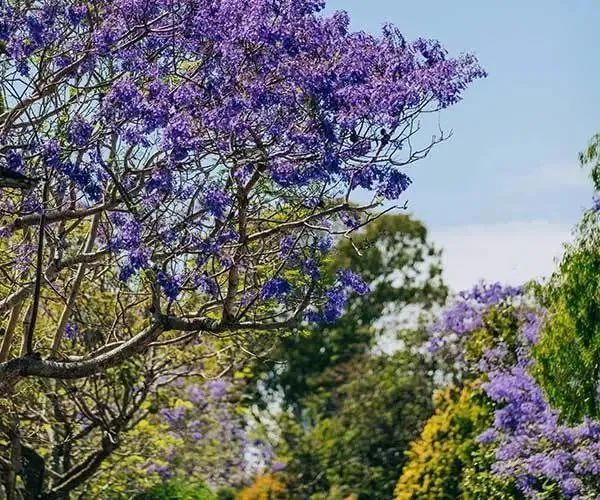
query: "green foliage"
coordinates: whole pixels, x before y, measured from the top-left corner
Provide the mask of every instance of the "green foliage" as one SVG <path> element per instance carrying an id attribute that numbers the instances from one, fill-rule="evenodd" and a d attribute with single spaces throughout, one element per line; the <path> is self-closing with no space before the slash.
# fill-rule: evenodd
<path id="1" fill-rule="evenodd" d="M 600 280 L 600 230 L 595 213 L 589 213 L 580 226 L 577 241 L 568 248 L 558 270 L 553 276 L 548 286 L 541 291 L 542 298 L 548 310 L 548 317 L 535 353 L 537 363 L 536 376 L 546 391 L 551 405 L 561 408 L 561 414 L 570 422 L 580 421 L 585 416 L 596 418 L 600 417 L 600 398 L 598 392 L 598 385 L 600 378 Z"/>
<path id="2" fill-rule="evenodd" d="M 483 318 L 483 327 L 470 334 L 468 341 L 465 346 L 465 359 L 471 363 L 477 363 L 482 357 L 487 349 L 494 347 L 500 342 L 509 347 L 509 352 L 514 352 L 518 340 L 519 324 L 519 319 L 513 306 L 496 306 L 490 307 Z"/>
<path id="3" fill-rule="evenodd" d="M 500 478 L 491 471 L 491 467 L 495 461 L 495 450 L 480 446 L 472 451 L 469 464 L 462 470 L 461 487 L 461 498 L 468 500 L 494 499 L 499 500 L 516 500 L 524 498 L 522 494 L 517 490 L 515 484 L 503 478 Z"/>
<path id="4" fill-rule="evenodd" d="M 192 483 L 181 481 L 170 481 L 156 485 L 146 492 L 135 496 L 135 500 L 219 500 L 218 496 L 211 492 L 211 490 L 201 483 Z"/>
<path id="5" fill-rule="evenodd" d="M 227 487 L 223 488 L 220 488 L 216 493 L 216 500 L 235 500 L 236 496 L 236 491 L 232 488 Z"/>
<path id="6" fill-rule="evenodd" d="M 290 459 L 286 470 L 290 478 L 290 488 L 302 497 L 327 494 L 324 498 L 334 498 L 334 494 L 346 496 L 353 494 L 360 499 L 388 499 L 392 494 L 397 477 L 397 471 L 401 469 L 406 459 L 404 451 L 416 436 L 431 411 L 431 397 L 432 385 L 427 364 L 421 356 L 409 351 L 403 351 L 391 356 L 362 356 L 334 368 L 335 374 L 343 382 L 332 390 L 314 395 L 306 402 L 315 424 L 307 429 L 293 419 L 282 426 Z"/>
<path id="7" fill-rule="evenodd" d="M 595 134 L 584 151 L 580 153 L 579 158 L 581 165 L 586 168 L 590 168 L 592 180 L 596 189 L 600 191 L 600 134 Z"/>
<path id="8" fill-rule="evenodd" d="M 347 312 L 335 325 L 318 325 L 305 332 L 284 339 L 273 354 L 274 364 L 261 376 L 257 377 L 257 387 L 267 387 L 262 395 L 267 404 L 273 392 L 282 396 L 285 412 L 279 418 L 280 444 L 283 458 L 287 460 L 286 477 L 293 498 L 331 498 L 388 499 L 392 494 L 399 470 L 405 461 L 405 450 L 431 412 L 432 371 L 430 364 L 418 350 L 424 341 L 420 329 L 399 332 L 399 340 L 405 349 L 393 356 L 373 354 L 373 349 L 381 339 L 375 323 L 387 313 L 400 312 L 408 306 L 416 306 L 415 318 L 446 300 L 447 290 L 441 279 L 440 254 L 429 241 L 423 224 L 404 215 L 388 215 L 380 218 L 363 230 L 339 242 L 323 279 L 331 282 L 336 268 L 350 269 L 371 284 L 372 294 L 351 299 Z"/>
<path id="9" fill-rule="evenodd" d="M 408 453 L 409 459 L 396 486 L 395 500 L 424 499 L 507 499 L 520 498 L 513 485 L 497 478 L 489 471 L 492 460 L 489 452 L 475 438 L 489 426 L 492 420 L 492 407 L 479 387 L 479 382 L 473 381 L 466 384 L 462 389 L 452 386 L 436 394 L 436 411 L 425 426 L 419 438 L 412 444 Z"/>

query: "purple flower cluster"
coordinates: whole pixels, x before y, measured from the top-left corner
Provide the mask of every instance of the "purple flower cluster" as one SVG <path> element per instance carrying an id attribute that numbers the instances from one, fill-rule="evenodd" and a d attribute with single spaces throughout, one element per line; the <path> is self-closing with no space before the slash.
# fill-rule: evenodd
<path id="1" fill-rule="evenodd" d="M 212 398 L 217 400 L 223 398 L 226 394 L 230 386 L 230 384 L 227 380 L 223 379 L 216 379 L 210 381 L 207 383 L 209 392 Z"/>
<path id="2" fill-rule="evenodd" d="M 103 192 L 101 186 L 98 173 L 95 170 L 78 163 L 67 161 L 60 164 L 59 171 L 64 174 L 89 197 L 90 200 L 97 202 L 101 200 Z"/>
<path id="3" fill-rule="evenodd" d="M 226 192 L 214 185 L 207 187 L 203 195 L 204 202 L 207 210 L 211 215 L 218 219 L 222 219 L 225 215 L 227 209 L 231 203 L 230 197 Z"/>
<path id="4" fill-rule="evenodd" d="M 209 0 L 186 0 L 174 11 L 169 0 L 143 4 L 132 0 L 101 1 L 97 8 L 104 13 L 99 23 L 88 24 L 86 3 L 48 2 L 48 7 L 19 20 L 21 13 L 6 7 L 0 14 L 0 38 L 8 42 L 8 55 L 26 67 L 36 51 L 49 50 L 58 42 L 71 53 L 80 53 L 83 26 L 93 42 L 89 57 L 73 70 L 91 73 L 109 57 L 130 73 L 114 82 L 102 101 L 102 116 L 123 131 L 127 129 L 144 136 L 163 128 L 161 143 L 173 161 L 181 161 L 200 145 L 197 125 L 207 127 L 219 134 L 233 134 L 243 141 L 252 139 L 251 126 L 265 131 L 265 141 L 283 138 L 298 154 L 317 152 L 315 161 L 301 166 L 289 162 L 270 166 L 273 179 L 282 186 L 305 185 L 317 179 L 327 179 L 339 172 L 344 155 L 379 149 L 385 145 L 400 146 L 402 142 L 393 135 L 402 114 L 430 100 L 440 109 L 456 102 L 469 82 L 486 75 L 471 55 L 449 58 L 438 42 L 420 39 L 408 44 L 396 30 L 388 26 L 381 37 L 349 32 L 349 17 L 342 12 L 326 18 L 319 14 L 322 4 L 307 0 L 296 0 L 279 4 L 266 0 L 213 2 Z M 406 189 L 411 180 L 391 167 L 379 167 L 380 194 L 395 199 Z M 178 63 L 178 56 L 190 61 L 193 56 L 204 62 L 178 86 L 171 89 L 160 77 Z M 340 154 L 334 145 L 340 144 L 363 119 L 387 128 L 384 134 L 348 145 Z M 138 26 L 158 26 L 142 37 L 131 28 L 133 19 Z M 210 61 L 204 61 L 202 51 L 209 40 L 214 56 Z M 246 55 L 249 46 L 261 47 L 250 60 Z M 165 46 L 169 48 L 158 61 L 152 54 Z M 165 38 L 169 26 L 182 27 Z M 280 78 L 292 84 L 279 86 Z"/>
<path id="5" fill-rule="evenodd" d="M 81 116 L 77 115 L 71 121 L 69 125 L 68 132 L 68 136 L 71 143 L 78 147 L 85 147 L 90 140 L 93 131 L 93 127 L 82 118 Z"/>
<path id="6" fill-rule="evenodd" d="M 440 317 L 430 328 L 430 335 L 428 345 L 429 352 L 437 352 L 443 349 L 450 349 L 454 351 L 453 355 L 459 358 L 462 356 L 463 344 L 470 334 L 483 326 L 483 317 L 490 306 L 498 306 L 523 295 L 523 289 L 519 287 L 505 286 L 499 283 L 486 284 L 482 282 L 471 289 L 461 292 L 453 305 L 443 311 Z"/>
<path id="7" fill-rule="evenodd" d="M 306 301 L 293 301 L 310 293 L 313 320 L 333 322 L 340 317 L 351 293 L 365 294 L 369 287 L 352 273 L 340 273 L 333 286 L 320 285 L 322 261 L 334 242 L 323 234 L 337 232 L 339 222 L 355 230 L 365 221 L 364 208 L 330 209 L 358 189 L 370 190 L 376 201 L 400 199 L 412 181 L 399 166 L 413 162 L 419 155 L 407 145 L 420 115 L 438 111 L 458 101 L 468 85 L 486 74 L 472 55 L 449 56 L 437 41 L 419 39 L 409 42 L 391 25 L 377 35 L 351 31 L 347 13 L 324 14 L 324 2 L 312 0 L 155 0 L 101 0 L 97 2 L 41 0 L 31 9 L 0 5 L 0 33 L 8 87 L 23 89 L 22 95 L 9 97 L 5 104 L 11 118 L 3 127 L 3 160 L 36 179 L 52 172 L 50 210 L 73 223 L 83 208 L 100 215 L 98 232 L 110 253 L 105 260 L 88 265 L 111 268 L 104 274 L 128 281 L 150 266 L 178 271 L 177 277 L 163 272 L 156 277 L 167 299 L 182 302 L 181 286 L 192 284 L 201 292 L 220 301 L 219 286 L 230 276 L 240 284 L 227 308 L 260 322 L 274 321 L 272 311 L 254 315 L 260 301 L 278 300 L 280 316 Z M 19 217 L 28 208 L 39 207 L 41 190 L 36 188 L 16 210 L 9 200 L 0 200 L 0 212 Z M 284 259 L 283 276 L 301 276 L 294 287 L 278 278 L 257 282 L 257 277 L 265 276 L 278 252 Z M 78 231 L 67 235 L 69 249 L 80 246 Z M 46 82 L 42 93 L 38 82 Z"/>
<path id="8" fill-rule="evenodd" d="M 167 464 L 159 464 L 153 463 L 147 468 L 147 472 L 151 474 L 158 474 L 164 482 L 168 480 L 172 477 L 172 472 Z"/>
<path id="9" fill-rule="evenodd" d="M 593 198 L 593 210 L 596 212 L 600 212 L 600 194 L 596 194 Z"/>
<path id="10" fill-rule="evenodd" d="M 64 334 L 65 338 L 66 338 L 72 341 L 76 341 L 79 338 L 80 334 L 79 326 L 75 323 L 71 322 L 67 322 L 65 326 Z"/>
<path id="11" fill-rule="evenodd" d="M 134 81 L 128 78 L 116 81 L 112 86 L 109 92 L 104 98 L 103 102 L 104 114 L 106 118 L 116 122 L 125 122 L 139 118 L 143 114 L 145 104 L 141 93 Z"/>
<path id="12" fill-rule="evenodd" d="M 68 6 L 66 11 L 67 17 L 70 23 L 74 26 L 76 26 L 81 23 L 88 13 L 88 7 L 83 3 L 75 3 Z"/>
<path id="13" fill-rule="evenodd" d="M 24 168 L 24 163 L 22 155 L 18 151 L 10 150 L 5 153 L 6 161 L 7 166 L 10 170 L 18 172 L 22 172 Z"/>
<path id="14" fill-rule="evenodd" d="M 259 297 L 263 300 L 275 299 L 280 302 L 284 301 L 287 296 L 292 292 L 292 288 L 289 282 L 283 278 L 277 277 L 266 282 L 262 289 Z"/>
<path id="15" fill-rule="evenodd" d="M 397 170 L 383 167 L 376 165 L 368 165 L 347 173 L 352 180 L 352 186 L 374 191 L 379 195 L 388 200 L 397 200 L 407 190 L 413 181 L 404 173 Z"/>
<path id="16" fill-rule="evenodd" d="M 219 288 L 218 284 L 214 278 L 210 278 L 207 274 L 203 274 L 195 277 L 194 284 L 197 289 L 210 296 L 215 297 L 219 294 Z"/>
<path id="17" fill-rule="evenodd" d="M 173 276 L 161 271 L 157 275 L 157 282 L 167 298 L 172 302 L 175 301 L 181 292 L 181 286 L 179 281 L 177 277 Z"/>
<path id="18" fill-rule="evenodd" d="M 172 192 L 174 185 L 172 172 L 165 168 L 160 169 L 155 169 L 145 187 L 146 192 L 150 195 L 156 194 L 160 197 Z M 155 205 L 151 196 L 145 200 L 147 206 L 151 206 Z"/>
<path id="19" fill-rule="evenodd" d="M 338 281 L 341 286 L 345 288 L 350 289 L 356 293 L 360 295 L 364 295 L 370 292 L 370 288 L 368 284 L 357 274 L 350 270 L 339 270 L 338 273 Z"/>
<path id="20" fill-rule="evenodd" d="M 296 242 L 297 238 L 292 234 L 283 237 L 280 241 L 280 246 L 279 257 L 289 262 L 293 262 L 297 257 L 297 253 L 295 249 L 297 244 Z"/>
<path id="21" fill-rule="evenodd" d="M 142 242 L 141 227 L 138 221 L 130 214 L 118 212 L 111 215 L 111 219 L 115 230 L 110 242 L 109 246 L 112 251 L 127 250 L 133 250 L 137 249 L 141 246 Z"/>
<path id="22" fill-rule="evenodd" d="M 185 414 L 185 408 L 181 406 L 178 406 L 174 408 L 165 408 L 160 411 L 161 415 L 168 424 L 172 427 L 176 427 L 181 423 L 184 418 Z"/>
<path id="23" fill-rule="evenodd" d="M 151 252 L 149 248 L 140 247 L 127 253 L 126 258 L 119 275 L 119 279 L 124 282 L 126 282 L 140 270 L 149 268 L 150 262 L 150 256 Z"/>
<path id="24" fill-rule="evenodd" d="M 407 190 L 412 183 L 412 180 L 405 174 L 396 170 L 392 170 L 387 173 L 385 180 L 379 190 L 380 194 L 385 198 L 389 200 L 395 200 L 399 198 L 403 192 Z"/>
<path id="25" fill-rule="evenodd" d="M 159 417 L 168 426 L 171 436 L 181 440 L 181 446 L 168 450 L 165 456 L 154 457 L 148 467 L 148 472 L 172 474 L 171 470 L 164 464 L 171 463 L 191 476 L 197 474 L 214 486 L 235 485 L 252 477 L 265 467 L 269 467 L 273 457 L 271 447 L 262 441 L 252 440 L 249 435 L 246 421 L 236 405 L 239 390 L 231 379 L 217 378 L 201 384 L 189 384 L 176 394 L 173 405 L 160 410 Z M 274 462 L 272 467 L 279 468 L 281 464 Z"/>
<path id="26" fill-rule="evenodd" d="M 471 289 L 460 293 L 461 297 L 466 300 L 474 301 L 479 304 L 485 306 L 489 306 L 496 305 L 508 299 L 522 296 L 524 292 L 522 287 L 505 286 L 500 283 L 484 283 L 482 282 Z"/>
<path id="27" fill-rule="evenodd" d="M 555 484 L 565 498 L 589 498 L 598 493 L 600 485 L 600 423 L 589 420 L 572 427 L 561 423 L 558 412 L 550 408 L 542 389 L 530 373 L 532 361 L 526 357 L 520 359 L 515 365 L 497 366 L 486 373 L 489 379 L 483 389 L 497 406 L 493 427 L 480 436 L 481 441 L 496 446 L 496 461 L 492 470 L 499 475 L 515 479 L 518 486 L 528 498 L 538 498 L 548 484 Z"/>
<path id="28" fill-rule="evenodd" d="M 355 293 L 359 295 L 364 295 L 370 292 L 370 287 L 362 278 L 355 273 L 349 270 L 340 270 L 337 275 L 337 279 L 333 286 L 328 289 L 325 294 L 325 302 L 319 312 L 313 308 L 309 309 L 306 314 L 307 321 L 314 323 L 324 322 L 330 324 L 334 323 L 341 318 L 343 314 L 351 294 Z"/>
<path id="29" fill-rule="evenodd" d="M 181 162 L 187 157 L 189 152 L 199 146 L 199 142 L 197 134 L 192 130 L 191 119 L 182 116 L 179 116 L 170 121 L 165 129 L 163 136 L 163 148 L 170 153 L 170 159 L 174 162 Z"/>
<path id="30" fill-rule="evenodd" d="M 600 423 L 588 420 L 579 425 L 571 426 L 561 423 L 559 412 L 551 408 L 542 388 L 531 374 L 535 364 L 532 351 L 539 337 L 541 328 L 546 317 L 545 312 L 520 300 L 524 293 L 521 288 L 503 287 L 497 284 L 479 286 L 460 295 L 461 299 L 435 324 L 430 345 L 436 351 L 442 348 L 454 347 L 456 356 L 460 356 L 466 348 L 471 333 L 483 326 L 485 317 L 493 307 L 506 306 L 505 314 L 514 314 L 520 325 L 517 337 L 509 345 L 501 338 L 493 339 L 495 344 L 485 350 L 476 367 L 484 379 L 483 389 L 494 405 L 494 425 L 477 438 L 483 445 L 493 447 L 496 459 L 492 469 L 495 474 L 514 480 L 516 485 L 527 498 L 541 498 L 542 492 L 552 488 L 564 498 L 593 498 L 600 490 Z"/>

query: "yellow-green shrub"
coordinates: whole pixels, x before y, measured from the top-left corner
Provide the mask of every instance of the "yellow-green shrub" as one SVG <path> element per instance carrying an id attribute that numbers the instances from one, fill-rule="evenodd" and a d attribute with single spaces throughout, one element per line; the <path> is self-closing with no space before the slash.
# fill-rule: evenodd
<path id="1" fill-rule="evenodd" d="M 477 440 L 477 436 L 490 426 L 492 415 L 492 408 L 479 387 L 481 382 L 473 381 L 468 383 L 461 389 L 451 386 L 436 394 L 436 411 L 426 424 L 419 438 L 413 442 L 407 454 L 409 459 L 396 486 L 395 495 L 396 500 L 422 499 L 454 499 L 458 498 L 475 499 L 500 499 L 519 498 L 511 485 L 494 477 L 490 471 L 491 458 L 488 451 Z"/>

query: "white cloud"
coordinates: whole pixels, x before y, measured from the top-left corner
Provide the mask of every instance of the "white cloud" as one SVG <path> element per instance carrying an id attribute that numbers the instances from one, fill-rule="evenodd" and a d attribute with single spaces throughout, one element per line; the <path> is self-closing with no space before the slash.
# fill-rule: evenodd
<path id="1" fill-rule="evenodd" d="M 576 165 L 565 164 L 561 165 L 554 165 L 550 164 L 537 167 L 508 178 L 510 182 L 509 186 L 511 191 L 515 190 L 519 192 L 529 192 L 533 187 L 537 191 L 547 191 L 571 189 L 591 189 L 592 184 L 587 170 Z"/>
<path id="2" fill-rule="evenodd" d="M 482 279 L 489 281 L 499 281 L 506 284 L 519 285 L 531 279 L 550 276 L 555 267 L 555 261 L 562 255 L 564 243 L 572 240 L 570 225 L 538 221 L 524 221 L 498 224 L 446 227 L 438 230 L 432 229 L 431 236 L 434 242 L 444 249 L 443 262 L 446 282 L 455 292 L 469 288 Z"/>

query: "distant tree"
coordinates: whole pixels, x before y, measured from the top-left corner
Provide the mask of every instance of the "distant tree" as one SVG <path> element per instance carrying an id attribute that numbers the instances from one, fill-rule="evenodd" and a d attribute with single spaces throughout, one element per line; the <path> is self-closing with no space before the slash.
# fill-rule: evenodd
<path id="1" fill-rule="evenodd" d="M 398 498 L 443 498 L 448 490 L 450 498 L 596 498 L 600 490 L 600 450 L 597 445 L 600 435 L 600 423 L 587 415 L 582 424 L 572 425 L 568 423 L 559 408 L 553 407 L 548 397 L 549 391 L 534 376 L 538 370 L 537 349 L 554 317 L 538 305 L 531 295 L 524 290 L 491 285 L 476 288 L 462 295 L 434 324 L 430 345 L 434 353 L 455 353 L 463 374 L 458 379 L 462 393 L 458 403 L 444 414 L 444 408 L 429 421 L 420 440 L 413 444 L 410 461 L 405 467 L 397 487 Z M 564 350 L 579 351 L 578 343 L 564 344 Z"/>
<path id="2" fill-rule="evenodd" d="M 547 286 L 541 289 L 541 298 L 549 314 L 542 330 L 540 341 L 535 350 L 536 366 L 536 375 L 545 389 L 552 404 L 560 408 L 563 416 L 573 423 L 581 421 L 586 416 L 600 419 L 600 281 L 600 227 L 597 214 L 591 211 L 580 226 L 577 241 L 568 246 L 558 270 L 554 274 Z"/>
<path id="3" fill-rule="evenodd" d="M 397 479 L 397 471 L 402 469 L 406 460 L 405 452 L 411 441 L 415 439 L 433 409 L 431 396 L 433 388 L 430 365 L 421 354 L 407 350 L 393 355 L 359 356 L 333 369 L 332 380 L 337 376 L 338 386 L 306 398 L 305 404 L 312 424 L 304 425 L 300 422 L 282 420 L 284 443 L 279 451 L 288 461 L 285 471 L 288 477 L 288 488 L 300 498 L 307 498 L 321 494 L 325 498 L 335 498 L 334 492 L 345 497 L 351 495 L 358 499 L 388 499 L 392 495 Z"/>
<path id="4" fill-rule="evenodd" d="M 420 328 L 420 316 L 446 301 L 447 290 L 441 279 L 440 252 L 429 242 L 424 224 L 404 215 L 383 215 L 362 231 L 357 232 L 351 240 L 341 240 L 332 253 L 326 274 L 335 275 L 335 269 L 343 267 L 364 278 L 370 285 L 370 293 L 350 298 L 346 312 L 334 325 L 323 321 L 299 335 L 285 337 L 270 355 L 271 369 L 264 374 L 264 365 L 257 364 L 255 383 L 264 403 L 281 398 L 285 411 L 279 418 L 279 451 L 288 462 L 285 472 L 289 490 L 303 498 L 312 495 L 355 495 L 359 498 L 389 498 L 393 491 L 399 469 L 405 461 L 404 451 L 430 414 L 433 370 L 428 356 L 418 349 L 424 344 L 424 333 Z M 400 330 L 383 339 L 380 321 L 388 315 L 392 317 L 403 313 L 411 325 L 393 325 Z M 402 350 L 394 355 L 376 354 L 378 342 L 397 344 Z"/>
<path id="5" fill-rule="evenodd" d="M 503 500 L 523 498 L 511 483 L 494 476 L 490 469 L 495 458 L 476 439 L 491 425 L 493 418 L 493 408 L 476 383 L 468 383 L 462 389 L 452 386 L 439 392 L 435 399 L 436 412 L 426 424 L 419 438 L 411 446 L 407 455 L 407 464 L 404 468 L 395 488 L 395 500 L 438 499 L 479 499 L 483 498 Z"/>
<path id="6" fill-rule="evenodd" d="M 517 345 L 521 321 L 512 301 L 519 303 L 523 293 L 521 288 L 505 287 L 497 284 L 475 286 L 471 291 L 461 293 L 436 319 L 429 329 L 428 348 L 436 359 L 442 361 L 442 366 L 450 366 L 453 383 L 435 393 L 435 412 L 425 425 L 419 438 L 412 443 L 407 454 L 407 462 L 396 485 L 395 498 L 399 500 L 436 498 L 445 499 L 463 498 L 468 499 L 486 498 L 499 499 L 522 498 L 512 481 L 496 477 L 492 472 L 494 449 L 483 444 L 479 438 L 493 423 L 495 407 L 483 388 L 487 378 L 478 367 L 488 351 L 500 345 L 510 349 Z"/>
<path id="7" fill-rule="evenodd" d="M 351 297 L 344 315 L 334 323 L 321 322 L 297 335 L 288 335 L 281 340 L 279 346 L 270 356 L 272 368 L 259 379 L 266 390 L 281 393 L 285 405 L 300 415 L 305 397 L 318 392 L 334 389 L 347 379 L 336 374 L 335 366 L 343 366 L 357 356 L 361 358 L 375 348 L 381 332 L 377 322 L 386 316 L 400 315 L 410 308 L 409 320 L 414 328 L 418 325 L 420 312 L 428 311 L 444 303 L 448 292 L 443 281 L 439 250 L 429 241 L 426 228 L 422 223 L 405 215 L 383 215 L 363 230 L 354 234 L 351 240 L 343 239 L 339 242 L 332 253 L 326 273 L 332 276 L 337 268 L 345 268 L 361 276 L 370 286 L 370 293 Z M 259 369 L 265 371 L 262 364 Z"/>
<path id="8" fill-rule="evenodd" d="M 600 199 L 597 195 L 593 208 L 586 213 L 577 230 L 575 242 L 566 246 L 564 255 L 559 266 L 546 286 L 539 288 L 541 300 L 546 307 L 548 316 L 541 334 L 540 341 L 535 350 L 536 363 L 536 375 L 547 392 L 550 402 L 561 409 L 561 414 L 572 423 L 579 422 L 585 417 L 600 418 L 600 280 Z M 596 135 L 580 157 L 583 167 L 589 168 L 596 189 L 600 189 L 600 135 Z"/>

